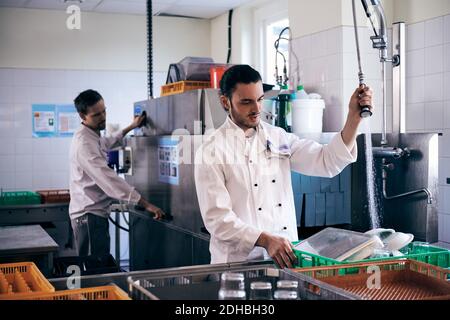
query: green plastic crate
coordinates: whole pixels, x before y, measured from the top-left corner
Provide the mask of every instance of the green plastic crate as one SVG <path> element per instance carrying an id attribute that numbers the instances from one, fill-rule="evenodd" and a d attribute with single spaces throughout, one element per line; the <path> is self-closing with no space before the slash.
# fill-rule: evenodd
<path id="1" fill-rule="evenodd" d="M 295 267 L 300 268 L 323 266 L 341 265 L 350 264 L 382 261 L 397 260 L 403 258 L 405 258 L 419 261 L 444 268 L 450 268 L 450 250 L 429 245 L 425 246 L 419 246 L 420 242 L 413 242 L 406 247 L 400 250 L 405 255 L 401 257 L 396 257 L 374 258 L 357 261 L 339 261 L 329 258 L 317 255 L 294 249 L 293 250 L 297 258 L 297 262 Z"/>
<path id="2" fill-rule="evenodd" d="M 0 195 L 0 206 L 17 205 L 23 205 L 40 204 L 41 202 L 41 197 L 38 193 L 27 191 L 16 191 L 14 192 L 2 192 Z"/>

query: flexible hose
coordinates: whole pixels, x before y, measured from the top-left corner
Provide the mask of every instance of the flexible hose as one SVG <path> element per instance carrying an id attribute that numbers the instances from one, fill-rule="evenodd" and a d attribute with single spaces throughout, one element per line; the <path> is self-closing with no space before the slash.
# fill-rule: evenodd
<path id="1" fill-rule="evenodd" d="M 121 226 L 115 221 L 110 217 L 109 216 L 109 221 L 111 221 L 111 223 L 112 223 L 117 227 L 122 230 L 126 232 L 129 232 L 129 229 L 127 229 Z"/>
<path id="2" fill-rule="evenodd" d="M 152 42 L 153 41 L 152 36 L 152 0 L 147 0 L 147 58 L 148 72 L 147 77 L 148 75 L 148 97 L 149 99 L 153 98 L 153 65 L 152 61 L 153 57 Z"/>
<path id="3" fill-rule="evenodd" d="M 231 59 L 232 47 L 232 23 L 233 9 L 229 10 L 228 21 L 228 49 L 227 60 L 227 64 L 229 64 Z"/>
<path id="4" fill-rule="evenodd" d="M 119 200 L 120 212 L 122 216 L 125 221 L 125 222 L 129 227 L 129 223 L 128 219 L 126 219 L 124 212 L 123 204 L 121 200 L 120 202 Z M 123 227 L 120 225 L 110 217 L 109 216 L 109 221 L 110 221 L 117 227 L 122 230 L 126 232 L 130 232 L 128 231 L 130 230 Z"/>
<path id="5" fill-rule="evenodd" d="M 364 73 L 362 72 L 361 59 L 359 41 L 359 39 L 357 27 L 356 10 L 355 5 L 355 0 L 352 0 L 353 21 L 354 23 L 355 40 L 356 46 L 357 56 L 359 72 L 358 73 L 359 85 L 360 87 L 365 85 L 364 81 L 365 79 Z M 360 116 L 363 118 L 369 117 L 373 114 L 370 110 L 370 106 L 361 106 Z"/>
<path id="6" fill-rule="evenodd" d="M 276 50 L 275 59 L 275 73 L 276 81 L 280 86 L 284 81 L 284 84 L 287 84 L 288 80 L 290 79 L 287 73 L 287 61 L 283 53 L 278 50 L 279 46 L 279 41 L 282 39 L 289 41 L 290 41 L 290 39 L 284 38 L 282 36 L 285 31 L 289 30 L 289 34 L 290 32 L 290 27 L 286 27 L 282 29 L 274 43 L 274 46 Z M 279 54 L 282 56 L 284 64 L 283 69 L 283 73 L 285 78 L 282 82 L 278 77 L 278 64 L 277 55 Z"/>
<path id="7" fill-rule="evenodd" d="M 352 0 L 352 5 L 353 19 L 354 27 L 355 39 L 357 55 L 358 65 L 359 70 L 358 74 L 359 82 L 360 85 L 364 84 L 364 79 L 365 77 L 362 71 L 361 60 L 360 48 L 359 41 L 359 37 L 358 32 L 356 15 L 355 0 Z"/>
<path id="8" fill-rule="evenodd" d="M 124 210 L 122 201 L 119 201 L 119 203 L 121 210 L 121 214 L 126 224 L 129 226 L 129 222 L 125 215 L 125 210 Z"/>

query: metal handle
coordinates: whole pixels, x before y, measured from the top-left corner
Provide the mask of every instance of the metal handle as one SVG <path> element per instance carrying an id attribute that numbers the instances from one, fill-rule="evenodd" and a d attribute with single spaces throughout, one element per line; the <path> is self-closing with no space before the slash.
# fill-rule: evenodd
<path id="1" fill-rule="evenodd" d="M 361 118 L 364 118 L 372 116 L 372 112 L 370 110 L 370 106 L 362 106 L 361 109 L 360 114 Z"/>
<path id="2" fill-rule="evenodd" d="M 362 118 L 364 118 L 372 116 L 371 107 L 370 105 L 365 105 L 363 106 L 359 106 L 361 107 L 360 116 Z M 361 71 L 359 74 L 359 78 L 360 86 L 361 86 L 365 87 L 364 80 L 364 76 Z"/>

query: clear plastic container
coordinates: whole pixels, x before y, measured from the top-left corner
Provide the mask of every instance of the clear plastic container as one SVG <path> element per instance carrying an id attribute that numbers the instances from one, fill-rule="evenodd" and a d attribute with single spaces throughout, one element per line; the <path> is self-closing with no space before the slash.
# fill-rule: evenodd
<path id="1" fill-rule="evenodd" d="M 220 289 L 219 292 L 219 297 L 218 295 L 219 300 L 246 300 L 246 294 L 245 290 L 228 290 Z"/>
<path id="2" fill-rule="evenodd" d="M 303 85 L 298 85 L 300 86 L 297 86 L 296 98 L 299 99 L 309 99 L 309 97 L 307 93 L 304 89 Z"/>
<path id="3" fill-rule="evenodd" d="M 274 299 L 277 300 L 298 300 L 298 293 L 297 291 L 287 290 L 276 290 L 274 293 Z"/>
<path id="4" fill-rule="evenodd" d="M 388 250 L 380 249 L 375 249 L 370 257 L 371 258 L 377 258 L 375 259 L 382 258 L 388 258 L 390 257 L 392 253 Z"/>
<path id="5" fill-rule="evenodd" d="M 288 290 L 297 290 L 298 288 L 298 281 L 292 280 L 281 280 L 277 281 L 277 289 Z"/>
<path id="6" fill-rule="evenodd" d="M 250 285 L 250 300 L 272 300 L 272 286 L 270 282 L 262 282 L 256 281 L 258 282 L 252 282 Z"/>
<path id="7" fill-rule="evenodd" d="M 332 228 L 330 227 L 319 232 L 294 246 L 294 249 L 333 259 L 339 261 L 343 261 L 350 258 L 354 258 L 363 259 L 368 257 L 372 254 L 374 250 L 382 248 L 382 243 L 377 236 L 373 236 L 366 234 L 343 229 Z M 363 252 L 365 256 L 361 256 Z"/>
<path id="8" fill-rule="evenodd" d="M 274 293 L 274 299 L 277 300 L 298 300 L 298 281 L 292 280 L 280 280 L 278 281 L 277 282 L 277 289 Z"/>
<path id="9" fill-rule="evenodd" d="M 246 300 L 245 283 L 244 275 L 241 273 L 224 272 L 226 273 L 222 273 L 220 287 L 218 295 L 219 300 Z"/>

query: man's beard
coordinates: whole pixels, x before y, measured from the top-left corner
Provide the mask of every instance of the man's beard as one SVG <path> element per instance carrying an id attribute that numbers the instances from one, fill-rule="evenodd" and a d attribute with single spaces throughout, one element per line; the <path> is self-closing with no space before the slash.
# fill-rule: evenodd
<path id="1" fill-rule="evenodd" d="M 105 130 L 106 126 L 106 122 L 102 122 L 104 123 L 100 123 L 98 126 L 98 130 Z"/>

